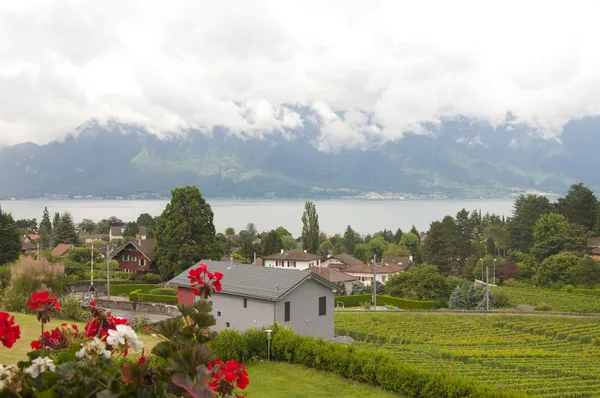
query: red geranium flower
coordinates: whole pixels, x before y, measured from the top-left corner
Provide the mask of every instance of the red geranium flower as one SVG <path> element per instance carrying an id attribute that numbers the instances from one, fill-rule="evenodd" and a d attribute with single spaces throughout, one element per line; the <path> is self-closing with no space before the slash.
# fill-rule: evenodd
<path id="1" fill-rule="evenodd" d="M 95 307 L 96 307 L 96 302 L 94 301 L 90 301 L 90 306 Z"/>
<path id="2" fill-rule="evenodd" d="M 189 271 L 188 276 L 191 286 L 192 284 L 194 294 L 200 296 L 205 299 L 210 296 L 214 292 L 218 292 L 222 291 L 221 281 L 224 275 L 220 272 L 215 272 L 214 274 L 209 270 L 205 264 L 200 264 L 198 267 Z"/>
<path id="3" fill-rule="evenodd" d="M 249 382 L 248 374 L 244 365 L 232 360 L 226 362 L 220 361 L 208 362 L 207 369 L 212 372 L 213 377 L 208 386 L 215 392 L 225 396 L 235 396 L 240 398 L 243 397 L 235 392 L 236 387 L 243 390 L 248 386 Z"/>
<path id="4" fill-rule="evenodd" d="M 14 317 L 9 314 L 5 312 L 0 312 L 0 340 L 4 346 L 8 348 L 12 348 L 13 344 L 20 338 L 20 326 L 15 324 Z"/>
<path id="5" fill-rule="evenodd" d="M 26 305 L 37 312 L 37 318 L 44 323 L 49 322 L 51 318 L 50 314 L 56 311 L 60 311 L 60 306 L 58 303 L 56 295 L 52 294 L 48 291 L 43 291 L 41 292 L 33 293 L 31 296 L 32 300 L 26 303 Z"/>

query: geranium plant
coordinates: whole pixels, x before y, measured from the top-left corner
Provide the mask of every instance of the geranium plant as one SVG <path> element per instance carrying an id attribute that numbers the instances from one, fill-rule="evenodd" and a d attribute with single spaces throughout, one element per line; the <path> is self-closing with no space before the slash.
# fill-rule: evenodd
<path id="1" fill-rule="evenodd" d="M 40 337 L 31 343 L 32 351 L 27 354 L 29 359 L 10 366 L 0 366 L 0 395 L 31 397 L 67 396 L 72 397 L 190 397 L 198 398 L 227 397 L 246 397 L 240 393 L 249 383 L 248 374 L 243 364 L 233 361 L 214 361 L 213 354 L 206 344 L 215 336 L 210 327 L 216 324 L 207 299 L 215 292 L 221 290 L 222 274 L 210 272 L 204 264 L 188 273 L 199 300 L 192 306 L 180 304 L 181 317 L 158 322 L 154 331 L 163 339 L 152 350 L 153 356 L 145 357 L 142 343 L 126 319 L 112 316 L 96 306 L 95 302 L 90 303 L 92 318 L 83 328 L 65 323 L 51 330 L 44 330 L 44 326 L 60 308 L 57 297 L 48 292 L 36 292 L 27 304 L 36 313 L 43 329 Z M 14 323 L 14 317 L 7 313 L 0 313 L 0 342 L 9 349 L 20 336 L 20 327 Z M 141 353 L 140 358 L 130 359 L 131 351 Z"/>

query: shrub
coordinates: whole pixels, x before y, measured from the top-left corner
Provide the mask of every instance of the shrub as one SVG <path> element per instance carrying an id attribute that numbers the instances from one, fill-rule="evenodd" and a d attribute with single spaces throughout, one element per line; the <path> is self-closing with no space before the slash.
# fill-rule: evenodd
<path id="1" fill-rule="evenodd" d="M 552 309 L 552 308 L 549 304 L 542 302 L 537 306 L 537 310 L 542 311 L 551 311 Z"/>
<path id="2" fill-rule="evenodd" d="M 4 266 L 0 266 L 0 281 L 1 287 L 6 288 L 9 286 L 11 278 L 11 273 L 10 266 L 6 265 Z"/>
<path id="3" fill-rule="evenodd" d="M 178 296 L 165 295 L 145 294 L 142 289 L 138 289 L 129 293 L 129 301 L 145 302 L 160 303 L 164 304 L 177 305 L 178 303 Z"/>
<path id="4" fill-rule="evenodd" d="M 177 296 L 177 290 L 173 288 L 156 288 L 149 291 L 149 294 L 162 295 L 168 295 Z"/>
<path id="5" fill-rule="evenodd" d="M 244 359 L 248 357 L 248 351 L 245 340 L 238 330 L 226 328 L 217 333 L 210 345 L 210 347 L 214 352 L 217 359 L 231 359 L 239 361 L 244 361 Z"/>
<path id="6" fill-rule="evenodd" d="M 363 309 L 368 310 L 370 309 L 372 305 L 371 301 L 362 301 L 364 302 L 360 302 L 360 306 L 361 305 Z"/>
<path id="7" fill-rule="evenodd" d="M 511 303 L 510 296 L 504 291 L 495 291 L 494 294 L 494 307 L 497 308 L 508 308 L 513 306 L 512 301 Z"/>
<path id="8" fill-rule="evenodd" d="M 111 295 L 119 296 L 124 293 L 128 294 L 135 290 L 141 290 L 142 293 L 149 293 L 151 290 L 156 288 L 156 284 L 115 284 L 110 286 Z"/>
<path id="9" fill-rule="evenodd" d="M 60 300 L 61 309 L 58 316 L 62 319 L 78 322 L 86 322 L 90 320 L 91 316 L 90 312 L 82 308 L 81 301 L 76 297 L 71 295 L 65 297 Z"/>
<path id="10" fill-rule="evenodd" d="M 144 282 L 147 283 L 157 284 L 162 282 L 163 280 L 160 275 L 149 273 L 145 273 L 136 278 L 136 279 Z"/>
<path id="11" fill-rule="evenodd" d="M 140 314 L 135 316 L 131 319 L 130 325 L 136 332 L 141 333 L 147 333 L 150 328 L 151 330 L 152 324 L 152 322 L 148 316 L 148 315 L 144 314 Z"/>

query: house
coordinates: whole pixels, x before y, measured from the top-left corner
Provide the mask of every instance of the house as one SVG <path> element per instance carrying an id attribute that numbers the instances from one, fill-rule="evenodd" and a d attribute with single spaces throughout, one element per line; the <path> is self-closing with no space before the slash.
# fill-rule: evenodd
<path id="1" fill-rule="evenodd" d="M 392 255 L 394 256 L 387 256 L 382 259 L 382 264 L 386 266 L 395 265 L 404 268 L 404 271 L 407 271 L 414 266 L 413 258 L 411 254 L 411 256 L 398 256 Z"/>
<path id="2" fill-rule="evenodd" d="M 37 243 L 29 242 L 25 239 L 21 239 L 21 254 L 24 255 L 31 255 L 36 252 L 37 252 L 38 246 L 37 248 Z"/>
<path id="3" fill-rule="evenodd" d="M 60 244 L 55 247 L 55 248 L 51 250 L 51 255 L 54 257 L 62 257 L 67 256 L 68 252 L 75 246 L 71 244 Z"/>
<path id="4" fill-rule="evenodd" d="M 117 261 L 121 272 L 138 273 L 143 273 L 150 272 L 154 267 L 154 263 L 153 250 L 156 244 L 156 239 L 146 239 L 144 240 L 134 240 L 120 247 L 112 254 L 111 259 Z"/>
<path id="5" fill-rule="evenodd" d="M 23 236 L 22 240 L 26 243 L 30 244 L 31 243 L 37 242 L 40 238 L 40 235 L 34 234 L 27 234 Z"/>
<path id="6" fill-rule="evenodd" d="M 109 241 L 111 242 L 115 240 L 122 240 L 123 236 L 124 228 L 119 226 L 114 226 L 109 228 Z"/>
<path id="7" fill-rule="evenodd" d="M 232 264 L 228 262 L 202 261 L 213 272 L 221 272 L 223 275 L 221 292 L 216 293 L 210 298 L 216 323 L 214 330 L 218 331 L 227 327 L 242 330 L 254 327 L 268 327 L 276 323 L 291 327 L 299 334 L 317 337 L 330 340 L 334 338 L 334 293 L 336 286 L 314 273 L 307 270 L 276 269 L 271 267 L 259 267 L 249 264 Z M 168 284 L 178 287 L 178 304 L 191 304 L 199 298 L 194 295 L 188 279 L 188 272 L 200 264 L 197 264 L 174 278 Z"/>
<path id="8" fill-rule="evenodd" d="M 146 240 L 147 238 L 147 228 L 144 226 L 140 226 L 138 232 L 136 235 L 136 240 Z"/>
<path id="9" fill-rule="evenodd" d="M 110 241 L 110 237 L 109 234 L 84 234 L 86 235 L 81 235 L 81 239 L 84 243 L 89 244 L 97 242 L 101 242 Z"/>
<path id="10" fill-rule="evenodd" d="M 320 266 L 322 258 L 320 256 L 307 252 L 306 250 L 302 251 L 287 251 L 281 250 L 281 252 L 262 257 L 264 267 L 283 268 L 287 268 L 301 270 L 305 270 L 313 266 Z"/>
<path id="11" fill-rule="evenodd" d="M 335 268 L 327 268 L 323 266 L 317 267 L 309 267 L 309 270 L 323 278 L 332 283 L 338 282 L 342 282 L 345 286 L 346 294 L 350 294 L 352 290 L 352 284 L 358 281 L 358 278 L 345 273 Z"/>
<path id="12" fill-rule="evenodd" d="M 322 267 L 342 269 L 351 266 L 365 264 L 360 260 L 347 253 L 340 253 L 342 254 L 333 255 L 322 261 Z"/>
<path id="13" fill-rule="evenodd" d="M 373 280 L 373 266 L 370 264 L 361 264 L 344 268 L 343 272 L 357 278 L 359 282 L 363 283 L 366 286 L 370 286 Z M 394 265 L 382 265 L 384 266 L 377 265 L 375 270 L 377 281 L 384 284 L 392 275 L 406 271 L 405 270 L 404 266 Z"/>

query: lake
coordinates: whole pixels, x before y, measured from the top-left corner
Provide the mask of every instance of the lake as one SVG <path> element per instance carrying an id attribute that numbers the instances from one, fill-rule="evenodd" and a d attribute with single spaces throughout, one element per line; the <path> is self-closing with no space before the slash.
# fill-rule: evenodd
<path id="1" fill-rule="evenodd" d="M 413 200 L 381 201 L 353 200 L 314 200 L 319 215 L 320 229 L 328 234 L 343 233 L 348 224 L 361 234 L 373 233 L 385 228 L 395 230 L 400 227 L 404 231 L 408 231 L 413 224 L 421 231 L 427 230 L 432 221 L 439 220 L 448 215 L 454 215 L 463 208 L 510 216 L 514 200 L 507 199 L 483 200 Z M 77 223 L 86 217 L 95 221 L 115 216 L 125 221 L 135 221 L 140 213 L 148 213 L 154 216 L 161 213 L 167 202 L 162 200 L 24 200 L 22 201 L 0 201 L 0 207 L 5 211 L 11 212 L 15 219 L 28 218 L 36 218 L 40 222 L 44 206 L 48 207 L 50 213 L 69 211 Z M 301 200 L 248 200 L 208 199 L 214 213 L 214 221 L 217 231 L 222 231 L 231 226 L 238 232 L 249 222 L 254 222 L 259 231 L 270 230 L 282 225 L 295 236 L 300 236 L 302 226 L 301 219 L 305 202 Z"/>

